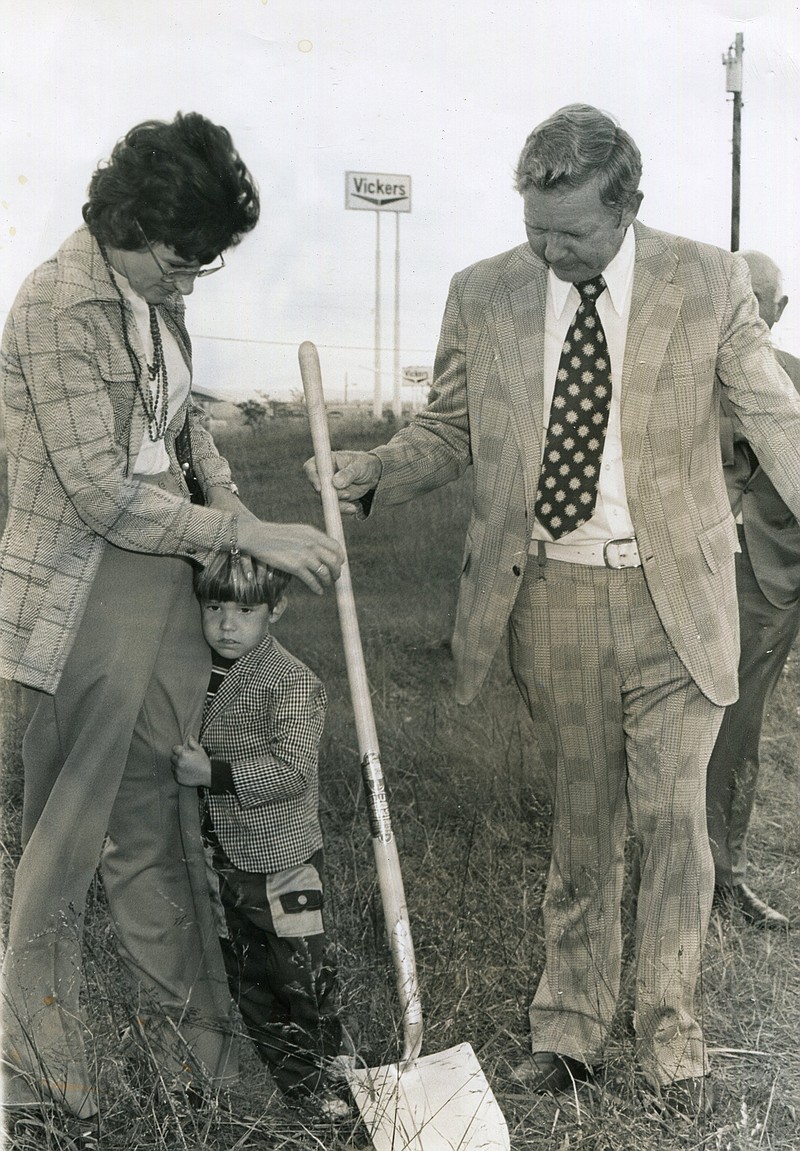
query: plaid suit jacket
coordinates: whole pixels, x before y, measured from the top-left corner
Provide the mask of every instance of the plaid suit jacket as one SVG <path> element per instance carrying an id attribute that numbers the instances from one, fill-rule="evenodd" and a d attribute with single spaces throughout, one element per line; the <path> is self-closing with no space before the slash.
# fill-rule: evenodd
<path id="1" fill-rule="evenodd" d="M 327 702 L 324 686 L 310 669 L 288 652 L 269 635 L 251 652 L 235 662 L 205 710 L 200 739 L 210 758 L 226 760 L 231 766 L 235 793 L 205 793 L 209 815 L 221 847 L 234 865 L 244 871 L 274 873 L 304 862 L 323 845 L 319 819 L 318 755 Z"/>
<path id="2" fill-rule="evenodd" d="M 737 698 L 738 626 L 734 563 L 738 542 L 722 472 L 719 437 L 720 386 L 724 387 L 736 417 L 774 484 L 796 516 L 800 510 L 800 399 L 771 351 L 768 329 L 759 318 L 745 261 L 722 250 L 635 224 L 636 258 L 621 394 L 623 457 L 627 495 L 649 590 L 668 636 L 698 686 L 713 701 L 724 706 Z M 453 277 L 442 324 L 429 406 L 377 452 L 384 465 L 373 506 L 401 502 L 451 480 L 473 465 L 473 503 L 465 545 L 453 644 L 459 701 L 468 703 L 479 690 L 503 634 L 526 566 L 543 445 L 543 362 L 547 267 L 524 245 L 470 267 Z"/>
<path id="3" fill-rule="evenodd" d="M 203 560 L 230 542 L 233 517 L 191 504 L 185 499 L 134 479 L 132 471 L 146 427 L 135 378 L 147 379 L 145 363 L 132 364 L 124 343 L 119 299 L 95 240 L 84 226 L 71 236 L 53 257 L 35 270 L 22 285 L 6 322 L 0 359 L 8 447 L 9 512 L 0 547 L 0 675 L 52 693 L 55 689 L 81 618 L 106 541 L 128 550 Z M 230 481 L 230 473 L 189 398 L 172 416 L 165 440 L 173 473 L 182 477 L 173 444 L 189 410 L 195 469 L 203 486 Z M 180 296 L 160 309 L 189 366 L 191 355 Z M 129 331 L 136 323 L 129 312 Z"/>

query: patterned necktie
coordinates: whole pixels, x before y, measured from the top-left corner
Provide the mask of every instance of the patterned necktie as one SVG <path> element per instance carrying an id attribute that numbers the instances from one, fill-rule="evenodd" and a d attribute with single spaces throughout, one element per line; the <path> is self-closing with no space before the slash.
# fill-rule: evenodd
<path id="1" fill-rule="evenodd" d="M 535 517 L 557 540 L 590 519 L 594 512 L 612 391 L 611 372 L 603 327 L 595 303 L 606 287 L 602 275 L 575 285 L 582 298 L 563 345 L 556 381 L 535 508 Z"/>

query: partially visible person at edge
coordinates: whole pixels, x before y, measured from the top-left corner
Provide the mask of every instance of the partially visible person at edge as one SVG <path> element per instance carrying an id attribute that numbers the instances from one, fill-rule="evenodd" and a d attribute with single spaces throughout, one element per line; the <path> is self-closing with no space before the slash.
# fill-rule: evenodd
<path id="1" fill-rule="evenodd" d="M 741 551 L 736 557 L 736 583 L 741 634 L 738 701 L 727 708 L 707 770 L 707 812 L 710 843 L 715 867 L 715 903 L 726 914 L 735 906 L 746 920 L 758 926 L 787 928 L 788 918 L 761 900 L 747 883 L 747 834 L 753 808 L 759 772 L 759 747 L 766 708 L 800 629 L 800 525 L 766 474 L 723 394 L 720 426 L 723 467 L 732 511 L 736 519 Z M 783 294 L 781 271 L 770 257 L 756 251 L 739 252 L 748 265 L 760 315 L 770 329 L 780 320 L 789 298 Z M 781 350 L 773 349 L 778 362 L 800 392 L 800 360 Z"/>
<path id="2" fill-rule="evenodd" d="M 213 656 L 200 736 L 174 748 L 171 760 L 179 784 L 201 791 L 203 831 L 212 869 L 212 884 L 221 903 L 220 939 L 231 992 L 259 1056 L 289 1103 L 317 1117 L 332 1121 L 350 1118 L 348 1101 L 337 1094 L 347 1052 L 337 1008 L 338 971 L 324 924 L 324 855 L 319 813 L 319 747 L 328 699 L 319 677 L 278 643 L 270 631 L 286 610 L 289 575 L 255 561 L 244 579 L 235 558 L 223 555 L 195 574 L 195 590 L 201 604 L 204 634 Z"/>
<path id="3" fill-rule="evenodd" d="M 198 732 L 210 660 L 192 587 L 193 566 L 231 549 L 288 570 L 319 594 L 338 576 L 341 556 L 337 543 L 311 526 L 262 522 L 246 510 L 191 397 L 191 353 L 183 306 L 197 279 L 224 268 L 224 253 L 255 226 L 260 212 L 257 188 L 226 130 L 196 113 L 178 114 L 172 122 L 147 121 L 131 129 L 91 178 L 82 227 L 26 279 L 11 309 L 2 344 L 2 383 L 7 425 L 10 512 L 0 548 L 0 673 L 35 692 L 35 710 L 24 738 L 23 853 L 17 866 L 3 974 L 5 1106 L 49 1104 L 60 1118 L 97 1121 L 100 1105 L 87 1024 L 80 1005 L 82 924 L 85 899 L 99 861 L 120 956 L 133 984 L 134 1031 L 157 1062 L 159 1080 L 196 1093 L 229 1077 L 227 1022 L 230 1000 L 211 918 L 196 803 L 181 803 L 170 763 L 171 747 Z M 191 459 L 207 506 L 192 503 L 178 451 Z"/>
<path id="4" fill-rule="evenodd" d="M 444 314 L 429 405 L 387 443 L 370 453 L 337 452 L 334 481 L 346 511 L 357 511 L 372 496 L 374 512 L 453 480 L 472 464 L 473 489 L 453 643 L 459 701 L 468 704 L 479 690 L 507 626 L 511 667 L 532 719 L 554 795 L 552 853 L 543 909 L 547 959 L 529 1012 L 533 1052 L 512 1075 L 520 1090 L 570 1091 L 600 1064 L 618 1000 L 621 959 L 620 908 L 628 811 L 641 855 L 634 1018 L 639 1063 L 659 1105 L 678 1117 L 697 1118 L 717 1101 L 695 998 L 713 891 L 713 869 L 705 817 L 706 768 L 725 708 L 737 698 L 738 628 L 734 559 L 739 544 L 722 472 L 719 445 L 719 396 L 722 389 L 759 460 L 796 515 L 800 510 L 800 401 L 772 351 L 743 260 L 729 252 L 647 228 L 636 220 L 642 198 L 640 150 L 611 117 L 585 104 L 558 110 L 529 135 L 515 173 L 529 243 L 471 266 L 454 277 Z M 305 464 L 313 483 L 320 484 L 311 460 Z"/>

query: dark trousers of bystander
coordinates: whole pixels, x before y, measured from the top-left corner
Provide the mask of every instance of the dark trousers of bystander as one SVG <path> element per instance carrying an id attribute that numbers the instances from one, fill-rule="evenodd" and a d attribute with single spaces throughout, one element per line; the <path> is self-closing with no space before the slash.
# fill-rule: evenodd
<path id="1" fill-rule="evenodd" d="M 765 712 L 800 627 L 800 601 L 789 608 L 777 608 L 765 597 L 755 575 L 743 531 L 739 530 L 742 552 L 736 555 L 736 577 L 740 616 L 741 648 L 739 667 L 739 700 L 726 710 L 708 768 L 707 781 L 707 808 L 709 839 L 714 860 L 716 884 L 727 887 L 745 883 L 747 879 L 747 834 L 754 804 L 760 766 L 759 749 Z"/>

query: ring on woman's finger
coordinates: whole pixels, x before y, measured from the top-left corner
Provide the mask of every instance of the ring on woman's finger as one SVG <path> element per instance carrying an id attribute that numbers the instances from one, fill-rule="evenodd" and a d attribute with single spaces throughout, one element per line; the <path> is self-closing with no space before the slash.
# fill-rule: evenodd
<path id="1" fill-rule="evenodd" d="M 313 574 L 318 575 L 322 574 L 325 570 L 325 565 L 321 562 L 315 570 Z"/>

